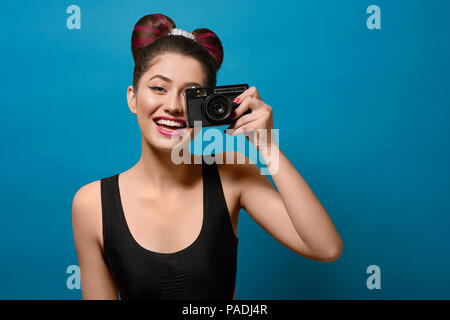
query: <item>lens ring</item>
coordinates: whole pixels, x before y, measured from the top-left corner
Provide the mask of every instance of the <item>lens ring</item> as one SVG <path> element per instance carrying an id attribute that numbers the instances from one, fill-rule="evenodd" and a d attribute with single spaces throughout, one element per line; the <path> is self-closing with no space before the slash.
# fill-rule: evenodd
<path id="1" fill-rule="evenodd" d="M 213 121 L 218 122 L 226 120 L 230 115 L 232 111 L 232 105 L 230 101 L 226 96 L 220 95 L 212 95 L 207 98 L 205 102 L 205 112 L 209 119 Z"/>

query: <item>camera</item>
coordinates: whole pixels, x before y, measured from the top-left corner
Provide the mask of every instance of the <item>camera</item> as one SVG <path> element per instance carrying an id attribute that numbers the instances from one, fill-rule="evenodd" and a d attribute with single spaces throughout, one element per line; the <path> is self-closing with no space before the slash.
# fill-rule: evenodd
<path id="1" fill-rule="evenodd" d="M 212 87 L 199 87 L 189 88 L 185 90 L 185 96 L 186 100 L 188 127 L 194 127 L 194 121 L 202 121 L 202 127 L 221 125 L 231 124 L 238 119 L 231 119 L 232 112 L 240 105 L 232 102 L 239 95 L 249 88 L 248 84 L 239 84 L 237 85 L 231 85 Z M 251 109 L 248 109 L 243 115 L 251 113 Z"/>

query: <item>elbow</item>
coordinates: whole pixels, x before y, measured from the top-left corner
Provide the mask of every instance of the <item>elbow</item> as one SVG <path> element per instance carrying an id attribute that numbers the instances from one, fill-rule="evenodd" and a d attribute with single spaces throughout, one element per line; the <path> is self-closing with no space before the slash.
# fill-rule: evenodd
<path id="1" fill-rule="evenodd" d="M 333 262 L 337 260 L 340 257 L 343 250 L 343 244 L 342 239 L 338 244 L 333 246 L 323 255 L 321 257 L 319 260 L 323 262 Z"/>

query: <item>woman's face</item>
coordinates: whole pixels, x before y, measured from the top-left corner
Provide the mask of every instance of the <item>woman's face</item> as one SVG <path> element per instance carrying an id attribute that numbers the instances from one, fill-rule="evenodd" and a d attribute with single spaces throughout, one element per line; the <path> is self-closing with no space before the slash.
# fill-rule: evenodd
<path id="1" fill-rule="evenodd" d="M 168 53 L 155 57 L 150 63 L 151 67 L 142 76 L 139 82 L 137 94 L 134 91 L 132 86 L 128 87 L 128 104 L 132 113 L 137 114 L 137 119 L 142 135 L 152 147 L 170 152 L 175 145 L 189 137 L 193 140 L 193 132 L 194 128 L 187 128 L 187 120 L 185 96 L 185 90 L 194 86 L 203 87 L 206 79 L 200 63 L 196 59 L 173 53 Z M 160 117 L 166 117 L 174 119 L 175 123 L 173 122 L 160 123 Z M 174 129 L 173 125 L 183 124 L 184 128 Z"/>

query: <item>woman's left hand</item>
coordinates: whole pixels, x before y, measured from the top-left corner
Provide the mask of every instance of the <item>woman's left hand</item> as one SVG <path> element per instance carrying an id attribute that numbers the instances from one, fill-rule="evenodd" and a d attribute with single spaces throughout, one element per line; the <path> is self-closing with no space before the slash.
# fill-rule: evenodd
<path id="1" fill-rule="evenodd" d="M 237 119 L 237 121 L 227 129 L 233 129 L 231 136 L 235 136 L 242 133 L 253 131 L 253 141 L 250 140 L 246 134 L 245 137 L 256 146 L 259 152 L 261 147 L 267 147 L 267 144 L 274 144 L 275 142 L 273 138 L 273 125 L 272 108 L 262 100 L 256 88 L 257 87 L 251 87 L 235 98 L 233 102 L 239 104 L 232 115 L 231 119 Z M 266 141 L 260 141 L 259 137 L 262 129 L 266 129 Z M 252 112 L 241 117 L 242 114 L 249 109 L 253 110 Z"/>

